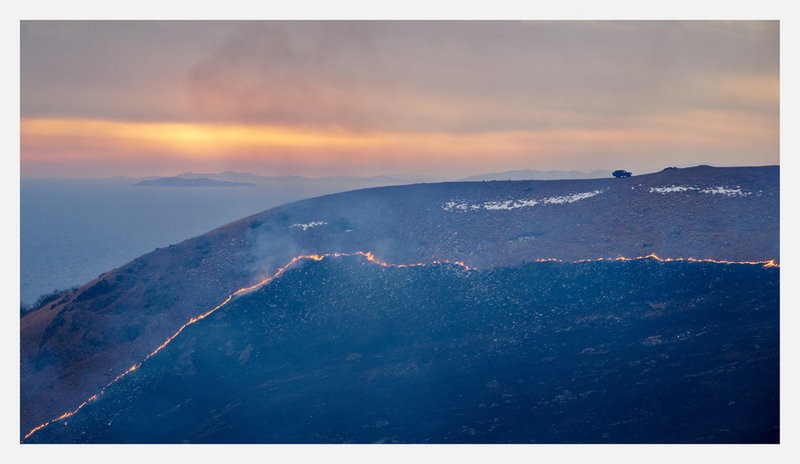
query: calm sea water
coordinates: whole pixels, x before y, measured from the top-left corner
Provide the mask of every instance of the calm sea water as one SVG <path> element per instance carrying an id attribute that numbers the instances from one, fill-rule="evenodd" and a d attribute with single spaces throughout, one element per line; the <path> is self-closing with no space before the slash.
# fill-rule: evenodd
<path id="1" fill-rule="evenodd" d="M 204 233 L 227 223 L 281 204 L 301 199 L 366 186 L 327 182 L 282 183 L 274 186 L 189 188 L 183 187 L 136 187 L 129 181 L 105 180 L 54 180 L 22 179 L 20 188 L 21 256 L 20 294 L 22 303 L 31 304 L 42 294 L 83 284 L 98 276 L 158 247 L 164 247 Z"/>

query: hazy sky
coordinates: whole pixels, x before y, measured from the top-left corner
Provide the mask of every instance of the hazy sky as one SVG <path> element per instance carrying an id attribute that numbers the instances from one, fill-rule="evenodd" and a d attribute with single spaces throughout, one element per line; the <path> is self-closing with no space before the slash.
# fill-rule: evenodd
<path id="1" fill-rule="evenodd" d="M 516 169 L 626 169 L 639 173 L 686 165 L 762 165 L 779 163 L 779 30 L 778 21 L 614 21 L 474 21 L 452 22 L 428 21 L 249 21 L 22 21 L 21 30 L 21 176 L 137 176 L 232 170 L 274 175 L 424 175 L 450 177 Z"/>

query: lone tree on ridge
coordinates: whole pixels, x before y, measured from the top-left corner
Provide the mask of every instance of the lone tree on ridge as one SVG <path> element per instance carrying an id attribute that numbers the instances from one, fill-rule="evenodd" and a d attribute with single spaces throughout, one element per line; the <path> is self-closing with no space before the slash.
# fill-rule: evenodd
<path id="1" fill-rule="evenodd" d="M 631 177 L 632 173 L 628 171 L 623 170 L 619 169 L 621 170 L 615 170 L 612 174 L 614 177 L 619 178 L 623 178 Z"/>

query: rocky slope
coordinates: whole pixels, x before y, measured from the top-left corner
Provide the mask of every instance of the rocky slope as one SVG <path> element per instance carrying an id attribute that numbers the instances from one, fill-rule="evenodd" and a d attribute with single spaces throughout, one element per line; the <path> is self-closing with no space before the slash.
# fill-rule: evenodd
<path id="1" fill-rule="evenodd" d="M 701 166 L 621 179 L 550 181 L 500 181 L 427 184 L 366 189 L 305 200 L 268 210 L 167 248 L 157 250 L 108 273 L 21 319 L 21 425 L 24 432 L 73 408 L 144 357 L 192 317 L 220 303 L 235 290 L 256 283 L 299 254 L 370 251 L 387 262 L 401 263 L 459 260 L 482 269 L 519 265 L 532 260 L 551 258 L 570 260 L 640 256 L 655 253 L 662 257 L 690 257 L 737 261 L 759 261 L 779 258 L 779 167 L 719 168 Z"/>
<path id="2" fill-rule="evenodd" d="M 71 417 L 55 423 L 32 436 L 30 442 L 75 443 L 776 443 L 778 439 L 778 269 L 759 266 L 641 260 L 632 262 L 534 263 L 503 269 L 468 271 L 454 264 L 384 269 L 357 256 L 303 262 L 256 292 L 242 297 L 188 328 L 168 346 Z"/>

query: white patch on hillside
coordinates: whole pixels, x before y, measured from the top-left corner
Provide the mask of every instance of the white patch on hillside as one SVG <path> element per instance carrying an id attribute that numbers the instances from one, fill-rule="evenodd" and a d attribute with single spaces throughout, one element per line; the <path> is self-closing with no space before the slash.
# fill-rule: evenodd
<path id="1" fill-rule="evenodd" d="M 697 187 L 681 186 L 672 185 L 665 187 L 651 187 L 649 191 L 652 193 L 658 193 L 662 194 L 679 192 L 692 191 L 701 190 Z"/>
<path id="2" fill-rule="evenodd" d="M 311 228 L 316 227 L 327 224 L 327 222 L 323 221 L 313 221 L 308 223 L 302 224 L 299 223 L 290 225 L 290 228 L 300 228 L 304 231 L 305 231 Z"/>
<path id="3" fill-rule="evenodd" d="M 447 201 L 443 207 L 443 209 L 444 209 L 448 211 L 466 211 L 469 205 L 465 202 L 463 203 L 459 203 L 455 201 Z"/>
<path id="4" fill-rule="evenodd" d="M 651 187 L 649 190 L 650 193 L 658 193 L 663 195 L 669 193 L 678 193 L 692 191 L 708 194 L 719 195 L 724 195 L 730 197 L 743 197 L 751 195 L 751 192 L 742 191 L 740 187 L 732 188 L 724 187 L 720 186 L 704 188 L 704 189 L 694 186 L 684 186 L 670 185 L 672 186 L 656 187 Z"/>
<path id="5" fill-rule="evenodd" d="M 471 204 L 465 201 L 458 201 L 452 200 L 445 203 L 442 207 L 445 211 L 463 212 L 481 210 L 495 211 L 510 210 L 540 205 L 557 204 L 569 204 L 595 196 L 603 192 L 603 190 L 597 190 L 593 191 L 577 193 L 568 195 L 550 197 L 539 199 L 526 199 L 495 201 L 489 201 L 481 203 Z"/>
<path id="6" fill-rule="evenodd" d="M 719 194 L 731 197 L 742 196 L 749 196 L 751 192 L 744 192 L 739 188 L 731 189 L 723 187 L 713 187 L 711 188 L 707 188 L 701 191 L 703 193 Z"/>
<path id="7" fill-rule="evenodd" d="M 572 203 L 592 197 L 602 193 L 602 190 L 595 190 L 597 191 L 586 192 L 570 195 L 553 197 L 547 198 L 542 201 L 545 204 L 561 204 Z"/>

